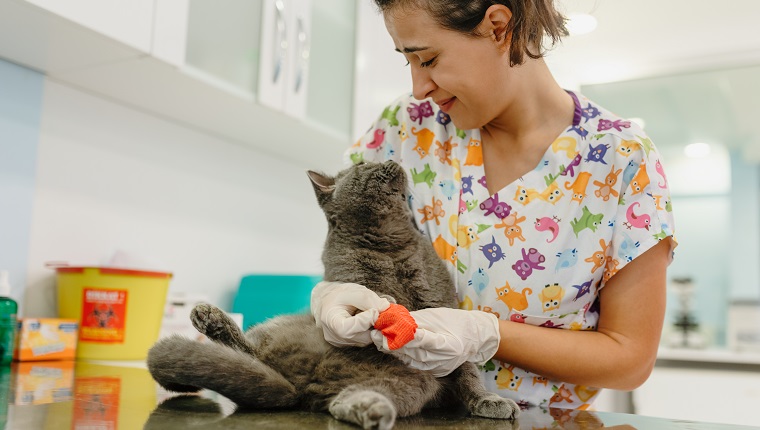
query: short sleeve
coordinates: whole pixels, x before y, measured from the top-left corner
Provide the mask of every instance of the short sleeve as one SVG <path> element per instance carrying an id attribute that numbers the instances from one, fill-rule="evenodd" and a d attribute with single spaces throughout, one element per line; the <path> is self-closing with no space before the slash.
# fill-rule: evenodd
<path id="1" fill-rule="evenodd" d="M 402 136 L 405 131 L 401 121 L 404 107 L 409 96 L 404 95 L 385 107 L 378 119 L 371 125 L 367 132 L 354 143 L 344 154 L 344 161 L 346 165 L 362 162 L 382 162 L 390 160 L 399 162 L 400 158 Z"/>
<path id="2" fill-rule="evenodd" d="M 675 229 L 673 211 L 668 181 L 660 155 L 648 137 L 636 136 L 635 140 L 626 142 L 626 144 L 637 143 L 624 164 L 619 199 L 613 227 L 613 234 L 609 246 L 602 286 L 616 273 L 634 259 L 667 237 L 671 239 L 671 253 L 677 244 L 674 235 Z"/>

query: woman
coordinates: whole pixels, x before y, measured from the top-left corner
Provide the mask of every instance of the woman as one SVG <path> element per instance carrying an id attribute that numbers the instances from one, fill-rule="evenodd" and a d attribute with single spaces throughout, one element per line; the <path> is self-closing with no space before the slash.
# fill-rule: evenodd
<path id="1" fill-rule="evenodd" d="M 556 42 L 565 34 L 564 19 L 550 0 L 472 1 L 440 0 L 376 0 L 397 50 L 406 57 L 412 74 L 413 92 L 392 102 L 364 137 L 348 150 L 352 162 L 394 160 L 406 168 L 410 181 L 410 203 L 418 226 L 428 235 L 456 281 L 461 309 L 425 309 L 411 313 L 418 325 L 414 340 L 391 352 L 381 333 L 371 330 L 376 317 L 389 303 L 358 285 L 322 283 L 313 290 L 312 309 L 329 342 L 339 345 L 375 345 L 412 365 L 444 376 L 466 360 L 480 363 L 488 389 L 526 405 L 581 408 L 590 406 L 601 387 L 632 391 L 646 380 L 655 362 L 665 310 L 666 270 L 676 244 L 667 180 L 655 147 L 638 125 L 617 117 L 580 95 L 558 87 L 541 56 L 544 34 Z"/>

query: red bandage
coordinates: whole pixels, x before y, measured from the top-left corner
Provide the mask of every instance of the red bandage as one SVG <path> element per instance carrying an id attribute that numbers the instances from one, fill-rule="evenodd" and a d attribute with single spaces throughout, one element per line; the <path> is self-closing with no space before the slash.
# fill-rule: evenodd
<path id="1" fill-rule="evenodd" d="M 413 339 L 417 326 L 417 324 L 409 312 L 404 306 L 396 304 L 391 304 L 389 308 L 380 313 L 374 327 L 382 332 L 387 339 L 389 348 L 393 350 L 400 348 Z"/>

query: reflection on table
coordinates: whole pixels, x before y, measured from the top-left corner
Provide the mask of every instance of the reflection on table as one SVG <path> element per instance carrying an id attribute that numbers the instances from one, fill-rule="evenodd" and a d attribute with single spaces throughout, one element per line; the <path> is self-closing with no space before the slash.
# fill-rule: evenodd
<path id="1" fill-rule="evenodd" d="M 246 428 L 267 429 L 352 429 L 357 427 L 333 419 L 329 414 L 294 411 L 252 411 L 238 410 L 229 400 L 212 392 L 204 391 L 197 395 L 179 395 L 168 393 L 159 387 L 144 367 L 128 367 L 69 361 L 20 363 L 0 369 L 0 428 L 13 429 L 238 429 Z M 522 411 L 516 422 L 470 417 L 464 409 L 429 409 L 417 416 L 397 419 L 395 429 L 453 428 L 473 430 L 480 429 L 619 429 L 689 429 L 740 430 L 748 427 L 685 422 L 623 414 L 600 413 L 580 410 L 530 408 Z"/>

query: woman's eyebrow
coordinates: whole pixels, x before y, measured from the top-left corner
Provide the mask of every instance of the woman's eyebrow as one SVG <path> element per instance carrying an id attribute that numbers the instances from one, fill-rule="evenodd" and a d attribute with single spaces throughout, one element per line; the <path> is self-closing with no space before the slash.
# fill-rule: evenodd
<path id="1" fill-rule="evenodd" d="M 397 48 L 395 49 L 397 52 L 404 53 L 411 53 L 419 51 L 421 51 L 429 49 L 428 47 L 407 47 L 402 50 L 401 50 Z"/>

